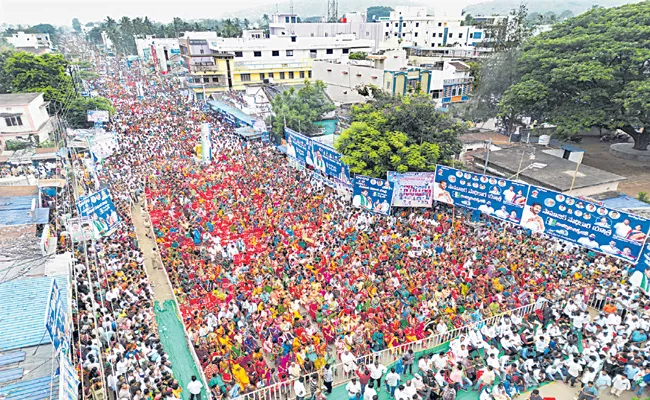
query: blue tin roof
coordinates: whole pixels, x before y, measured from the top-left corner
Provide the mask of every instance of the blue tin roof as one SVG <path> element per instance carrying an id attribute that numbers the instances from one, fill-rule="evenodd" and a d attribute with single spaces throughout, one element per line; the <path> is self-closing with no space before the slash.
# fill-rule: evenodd
<path id="1" fill-rule="evenodd" d="M 214 100 L 211 100 L 206 103 L 214 110 L 218 110 L 229 114 L 243 122 L 251 126 L 253 125 L 255 120 L 250 116 L 246 114 L 242 111 L 223 102 Z"/>
<path id="2" fill-rule="evenodd" d="M 646 208 L 650 209 L 650 204 L 646 203 L 624 194 L 620 194 L 618 197 L 602 200 L 603 205 L 610 208 L 617 209 L 642 208 Z"/>
<path id="3" fill-rule="evenodd" d="M 58 399 L 59 391 L 59 377 L 54 377 L 47 376 L 39 378 L 18 382 L 13 384 L 0 387 L 0 396 L 4 396 L 7 400 L 33 400 Z"/>
<path id="4" fill-rule="evenodd" d="M 53 278 L 61 291 L 61 299 L 67 299 L 67 276 L 58 276 L 56 277 L 41 277 L 13 280 L 0 284 L 0 351 L 6 351 L 44 344 L 49 344 L 51 340 L 45 329 L 45 315 Z"/>
<path id="5" fill-rule="evenodd" d="M 16 196 L 0 197 L 0 225 L 7 225 L 40 224 L 48 223 L 49 218 L 49 208 L 37 209 L 36 210 L 35 216 L 31 216 L 30 213 L 32 201 L 34 199 L 38 200 L 38 195 L 29 195 L 27 196 Z"/>

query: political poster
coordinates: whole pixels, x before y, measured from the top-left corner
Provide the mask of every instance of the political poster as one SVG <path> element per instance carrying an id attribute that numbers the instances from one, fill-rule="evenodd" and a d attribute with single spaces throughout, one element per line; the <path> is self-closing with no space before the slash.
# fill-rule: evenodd
<path id="1" fill-rule="evenodd" d="M 79 218 L 72 218 L 68 219 L 66 223 L 67 228 L 66 229 L 73 243 L 76 243 L 88 240 L 98 240 L 100 237 L 93 228 L 93 224 L 91 219 L 87 217 L 81 217 Z"/>
<path id="2" fill-rule="evenodd" d="M 386 179 L 394 184 L 394 192 L 392 202 L 392 206 L 409 207 L 431 207 L 433 202 L 433 189 L 435 176 L 435 172 L 415 172 L 399 173 L 388 170 Z"/>
<path id="3" fill-rule="evenodd" d="M 201 161 L 208 164 L 211 160 L 212 153 L 211 150 L 211 140 L 210 123 L 203 123 L 201 126 Z"/>
<path id="4" fill-rule="evenodd" d="M 93 235 L 106 236 L 112 234 L 119 224 L 119 218 L 117 214 L 110 194 L 107 188 L 104 188 L 99 191 L 82 198 L 76 203 L 77 208 L 81 217 L 89 217 L 92 222 L 92 227 L 94 231 Z"/>
<path id="5" fill-rule="evenodd" d="M 453 205 L 465 207 L 499 219 L 519 224 L 521 220 L 529 189 L 529 185 L 523 183 L 486 175 L 464 171 L 449 167 L 437 165 L 434 188 L 434 200 Z"/>
<path id="6" fill-rule="evenodd" d="M 650 240 L 646 242 L 646 243 L 637 264 L 633 269 L 630 274 L 629 283 L 634 286 L 639 287 L 646 295 L 650 295 Z"/>
<path id="7" fill-rule="evenodd" d="M 340 154 L 333 148 L 317 141 L 312 141 L 312 146 L 313 164 L 314 170 L 319 172 L 323 175 L 335 178 L 340 182 L 349 185 L 351 181 L 348 167 L 342 162 Z"/>
<path id="8" fill-rule="evenodd" d="M 390 214 L 391 202 L 393 195 L 393 184 L 386 180 L 359 175 L 354 177 L 353 186 L 353 197 L 352 202 L 353 206 L 368 211 L 386 215 Z"/>
<path id="9" fill-rule="evenodd" d="M 79 391 L 79 380 L 75 368 L 67 356 L 60 355 L 59 366 L 59 375 L 60 379 L 59 388 L 59 400 L 77 400 Z"/>
<path id="10" fill-rule="evenodd" d="M 285 128 L 285 134 L 287 153 L 288 156 L 301 162 L 302 164 L 313 165 L 311 150 L 312 145 L 311 143 L 311 139 L 303 135 L 288 128 Z"/>
<path id="11" fill-rule="evenodd" d="M 61 293 L 55 280 L 53 280 L 47 305 L 46 304 L 45 327 L 50 336 L 53 346 L 57 351 L 61 348 L 65 350 L 69 350 L 69 346 L 68 339 L 66 335 L 66 317 L 64 304 Z"/>
<path id="12" fill-rule="evenodd" d="M 650 227 L 650 221 L 644 218 L 598 205 L 589 201 L 570 196 L 547 189 L 531 185 L 521 222 L 522 227 L 529 229 L 533 232 L 545 233 L 602 253 L 636 263 L 640 256 Z"/>
<path id="13" fill-rule="evenodd" d="M 108 111 L 100 110 L 88 110 L 87 113 L 87 120 L 90 122 L 100 122 L 104 123 L 109 121 L 109 113 Z"/>
<path id="14" fill-rule="evenodd" d="M 312 181 L 315 182 L 319 182 L 325 186 L 327 186 L 336 189 L 336 183 L 332 180 L 316 171 L 315 170 L 312 174 Z"/>

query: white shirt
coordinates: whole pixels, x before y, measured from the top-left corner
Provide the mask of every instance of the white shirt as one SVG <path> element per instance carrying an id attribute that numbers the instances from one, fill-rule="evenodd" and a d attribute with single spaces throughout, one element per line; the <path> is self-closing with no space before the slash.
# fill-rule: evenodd
<path id="1" fill-rule="evenodd" d="M 201 382 L 197 380 L 195 381 L 191 381 L 187 386 L 188 389 L 191 394 L 200 394 L 203 386 Z"/>
<path id="2" fill-rule="evenodd" d="M 355 383 L 351 381 L 346 385 L 346 389 L 348 393 L 349 397 L 353 397 L 356 393 L 360 393 L 361 391 L 361 386 L 359 382 Z"/>
<path id="3" fill-rule="evenodd" d="M 381 378 L 383 375 L 387 370 L 385 366 L 380 364 L 381 365 L 376 366 L 373 364 L 369 364 L 368 368 L 370 372 L 370 377 L 375 380 Z"/>
<path id="4" fill-rule="evenodd" d="M 298 380 L 297 379 L 294 383 L 294 391 L 297 397 L 304 397 L 306 394 L 306 390 L 304 384 Z"/>
<path id="5" fill-rule="evenodd" d="M 374 388 L 366 387 L 365 392 L 363 398 L 365 400 L 372 400 L 375 395 L 377 395 L 377 391 Z"/>
<path id="6" fill-rule="evenodd" d="M 393 387 L 397 386 L 397 383 L 400 379 L 400 375 L 396 373 L 392 372 L 390 372 L 385 376 L 385 381 L 387 385 Z"/>

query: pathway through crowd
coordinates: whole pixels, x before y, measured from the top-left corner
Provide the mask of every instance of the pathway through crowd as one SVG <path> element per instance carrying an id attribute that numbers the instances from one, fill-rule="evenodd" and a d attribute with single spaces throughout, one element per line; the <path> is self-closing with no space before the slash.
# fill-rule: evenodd
<path id="1" fill-rule="evenodd" d="M 150 220 L 147 213 L 143 211 L 139 205 L 135 205 L 132 209 L 132 218 L 139 244 L 145 258 L 144 263 L 154 294 L 155 304 L 154 309 L 161 342 L 165 351 L 172 363 L 172 369 L 175 377 L 184 389 L 191 380 L 191 376 L 201 376 L 187 344 L 187 339 L 183 325 L 178 315 L 173 292 L 163 268 L 159 268 L 162 264 L 152 236 L 148 236 L 150 229 Z M 183 399 L 189 399 L 189 392 L 185 389 L 182 394 Z"/>

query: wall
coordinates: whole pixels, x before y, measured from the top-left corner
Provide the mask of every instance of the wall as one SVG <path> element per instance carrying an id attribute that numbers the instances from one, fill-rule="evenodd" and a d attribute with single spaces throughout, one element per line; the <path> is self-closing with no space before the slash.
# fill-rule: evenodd
<path id="1" fill-rule="evenodd" d="M 328 85 L 328 93 L 332 98 L 336 102 L 348 104 L 351 103 L 364 101 L 367 99 L 352 89 L 359 85 L 366 85 L 371 84 L 381 88 L 384 84 L 384 71 L 369 67 L 346 64 L 340 64 L 323 61 L 314 61 L 312 65 L 313 71 L 313 79 L 317 80 L 321 80 Z M 347 91 L 348 93 L 342 93 Z"/>

